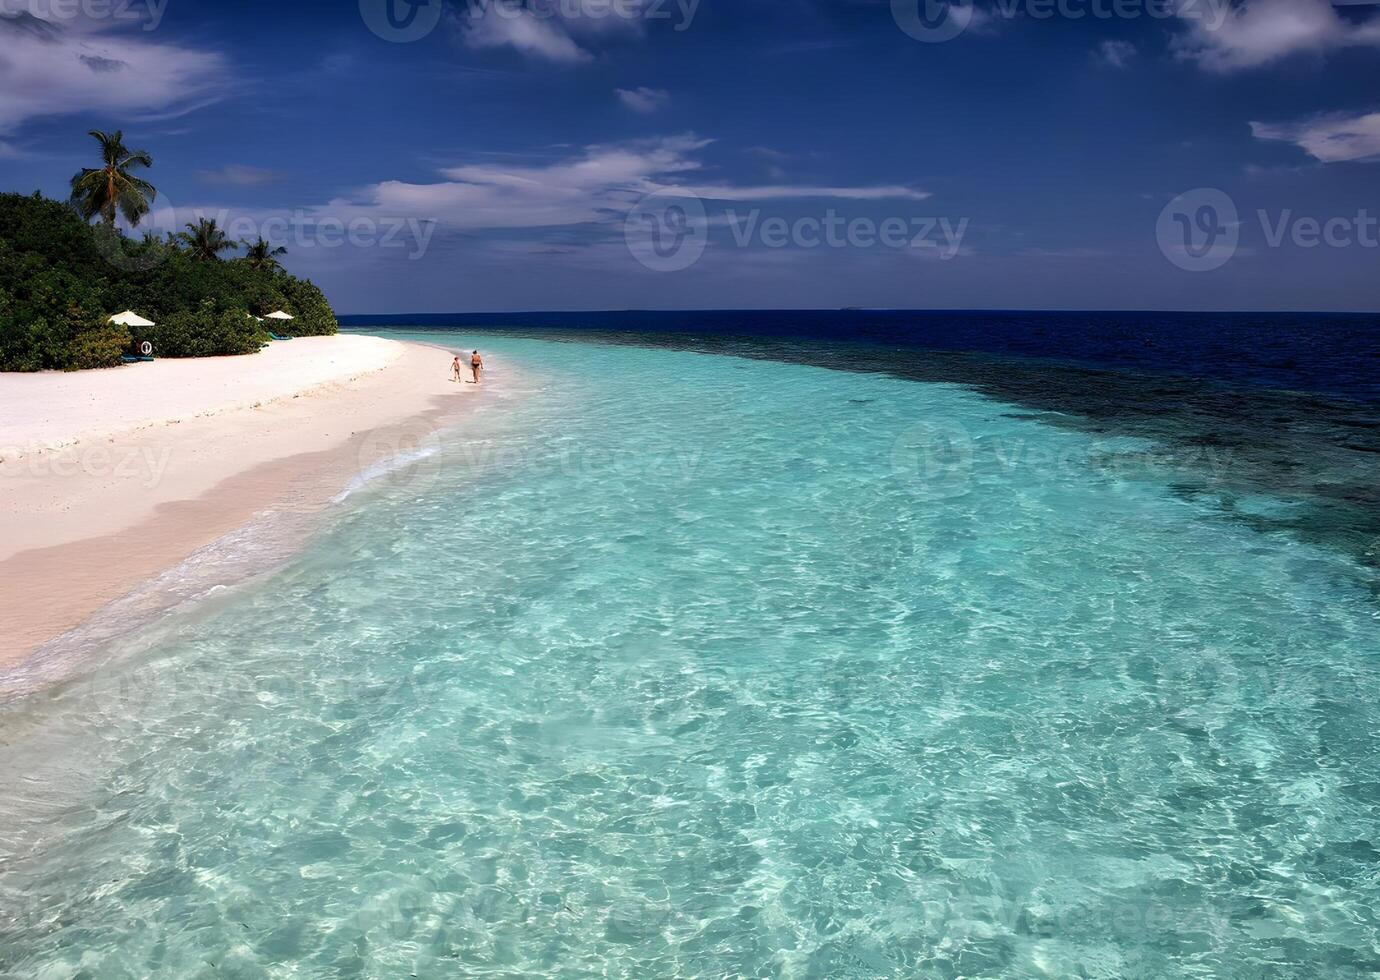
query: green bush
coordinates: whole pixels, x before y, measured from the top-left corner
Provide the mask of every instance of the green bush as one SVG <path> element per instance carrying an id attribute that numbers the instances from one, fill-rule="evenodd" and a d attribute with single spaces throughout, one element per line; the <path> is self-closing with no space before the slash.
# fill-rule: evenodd
<path id="1" fill-rule="evenodd" d="M 129 238 L 99 224 L 90 227 L 66 205 L 34 195 L 0 194 L 0 370 L 10 371 L 59 369 L 104 358 L 111 336 L 77 339 L 90 330 L 69 323 L 69 311 L 75 306 L 102 323 L 109 315 L 129 308 L 158 323 L 154 329 L 134 332 L 133 343 L 152 340 L 159 358 L 249 353 L 258 350 L 262 330 L 245 312 L 260 315 L 282 308 L 297 318 L 284 326 L 296 336 L 333 334 L 339 329 L 334 313 L 316 285 L 274 269 L 255 269 L 243 260 L 197 261 L 173 244 L 156 237 Z"/>
<path id="2" fill-rule="evenodd" d="M 219 354 L 243 354 L 256 353 L 269 338 L 258 322 L 253 319 L 244 308 L 222 310 L 213 320 L 211 334 Z"/>
<path id="3" fill-rule="evenodd" d="M 207 299 L 193 312 L 177 312 L 163 316 L 153 328 L 141 328 L 133 338 L 138 344 L 146 340 L 153 344 L 155 356 L 177 358 L 246 354 L 258 351 L 265 337 L 258 323 L 243 309 L 217 310 L 213 300 Z"/>
<path id="4" fill-rule="evenodd" d="M 54 323 L 40 316 L 22 324 L 16 319 L 0 322 L 0 371 L 35 371 L 63 368 L 70 348 L 64 322 Z"/>
<path id="5" fill-rule="evenodd" d="M 283 307 L 297 317 L 287 325 L 289 333 L 294 336 L 310 336 L 333 335 L 338 332 L 338 322 L 336 316 L 323 295 L 315 285 L 306 281 L 293 279 L 284 286 L 288 296 Z"/>
<path id="6" fill-rule="evenodd" d="M 10 313 L 13 304 L 7 292 L 0 295 L 0 369 L 14 371 L 35 371 L 49 369 L 72 370 L 112 366 L 120 363 L 121 356 L 131 343 L 130 333 L 124 328 L 110 324 L 102 317 L 92 315 L 77 305 L 69 305 L 65 311 L 54 317 L 41 316 L 20 324 Z"/>
<path id="7" fill-rule="evenodd" d="M 120 365 L 123 353 L 130 347 L 131 335 L 126 328 L 109 324 L 99 325 L 77 333 L 69 343 L 67 362 L 64 367 L 68 370 L 80 370 L 102 368 Z"/>

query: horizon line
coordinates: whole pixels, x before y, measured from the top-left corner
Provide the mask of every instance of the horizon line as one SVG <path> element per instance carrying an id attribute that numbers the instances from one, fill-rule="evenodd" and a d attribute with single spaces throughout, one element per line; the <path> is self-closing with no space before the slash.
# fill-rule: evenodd
<path id="1" fill-rule="evenodd" d="M 938 314 L 1022 313 L 1033 314 L 1107 314 L 1139 315 L 1144 314 L 1222 315 L 1367 316 L 1380 316 L 1380 310 L 1249 309 L 1233 308 L 1209 309 L 1140 308 L 1018 307 L 924 308 L 904 307 L 696 307 L 692 308 L 592 308 L 525 310 L 479 310 L 461 311 L 337 313 L 338 320 L 378 317 L 513 316 L 532 316 L 570 314 L 707 313 L 893 313 Z"/>

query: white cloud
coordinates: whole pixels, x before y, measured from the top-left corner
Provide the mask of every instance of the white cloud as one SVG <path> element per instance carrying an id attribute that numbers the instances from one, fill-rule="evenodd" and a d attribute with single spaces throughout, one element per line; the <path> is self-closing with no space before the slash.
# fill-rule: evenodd
<path id="1" fill-rule="evenodd" d="M 690 135 L 669 138 L 587 147 L 570 157 L 545 165 L 467 164 L 444 169 L 440 173 L 444 180 L 436 183 L 382 182 L 365 189 L 358 204 L 337 200 L 322 209 L 324 213 L 339 214 L 346 210 L 434 219 L 456 229 L 481 229 L 567 226 L 605 220 L 610 211 L 626 212 L 635 199 L 658 188 L 658 181 L 694 170 L 701 166 L 692 156 L 710 142 Z"/>
<path id="2" fill-rule="evenodd" d="M 671 100 L 670 93 L 663 89 L 655 89 L 647 87 L 640 87 L 632 90 L 624 89 L 615 89 L 616 94 L 624 106 L 636 112 L 644 114 L 652 114 L 668 106 Z"/>
<path id="3" fill-rule="evenodd" d="M 356 199 L 335 199 L 314 212 L 347 220 L 355 216 L 417 218 L 454 230 L 548 228 L 621 222 L 637 201 L 647 194 L 670 190 L 719 201 L 755 201 L 818 198 L 867 201 L 893 199 L 919 201 L 930 195 L 912 188 L 893 185 L 774 185 L 758 186 L 717 183 L 695 186 L 691 178 L 704 167 L 697 156 L 711 141 L 689 134 L 666 138 L 589 146 L 557 162 L 538 165 L 468 164 L 441 170 L 442 181 L 433 183 L 386 181 L 365 188 Z"/>
<path id="4" fill-rule="evenodd" d="M 736 201 L 825 198 L 865 201 L 893 199 L 919 201 L 931 197 L 929 193 L 897 185 L 848 186 L 794 185 L 737 186 L 731 185 L 706 185 L 675 188 L 709 200 Z"/>
<path id="5" fill-rule="evenodd" d="M 986 34 L 994 34 L 1002 24 L 995 11 L 974 4 L 970 4 L 971 10 L 965 29 L 965 33 Z"/>
<path id="6" fill-rule="evenodd" d="M 1180 57 L 1193 60 L 1206 70 L 1222 73 L 1262 66 L 1297 53 L 1319 53 L 1346 47 L 1380 45 L 1380 18 L 1372 17 L 1359 21 L 1341 16 L 1329 0 L 1255 0 L 1230 7 L 1225 0 L 1179 0 L 1178 16 L 1190 26 L 1186 34 L 1176 39 L 1174 48 Z"/>
<path id="7" fill-rule="evenodd" d="M 165 118 L 198 105 L 218 93 L 228 75 L 228 66 L 219 53 L 152 41 L 146 35 L 122 33 L 123 24 L 113 20 L 70 19 L 57 23 L 24 12 L 0 15 L 0 132 L 11 131 L 33 117 L 85 111 L 119 114 L 156 113 Z"/>
<path id="8" fill-rule="evenodd" d="M 1133 44 L 1119 40 L 1105 40 L 1098 46 L 1098 54 L 1101 61 L 1117 69 L 1126 67 L 1137 54 L 1137 50 Z"/>
<path id="9" fill-rule="evenodd" d="M 275 171 L 246 165 L 231 164 L 214 170 L 201 170 L 196 173 L 202 182 L 240 186 L 254 186 L 269 183 L 281 179 L 283 175 Z"/>
<path id="10" fill-rule="evenodd" d="M 467 46 L 478 49 L 512 48 L 528 56 L 568 65 L 589 61 L 594 57 L 588 48 L 599 39 L 617 35 L 634 37 L 641 36 L 647 13 L 647 0 L 562 0 L 558 3 L 527 3 L 516 0 L 484 0 L 471 6 L 458 19 L 462 38 Z"/>
<path id="11" fill-rule="evenodd" d="M 1296 165 L 1281 165 L 1267 166 L 1248 162 L 1243 169 L 1244 174 L 1249 178 L 1260 179 L 1289 176 L 1311 172 L 1317 169 L 1316 164 Z"/>
<path id="12" fill-rule="evenodd" d="M 577 63 L 589 60 L 591 56 L 556 24 L 548 20 L 540 20 L 533 14 L 525 12 L 514 16 L 501 15 L 491 12 L 484 15 L 469 17 L 463 34 L 466 45 L 476 49 L 511 47 L 524 54 L 562 63 Z"/>
<path id="13" fill-rule="evenodd" d="M 1293 143 L 1321 162 L 1328 163 L 1375 160 L 1380 159 L 1380 112 L 1353 117 L 1330 115 L 1304 121 L 1283 124 L 1251 123 L 1253 135 L 1258 139 Z"/>

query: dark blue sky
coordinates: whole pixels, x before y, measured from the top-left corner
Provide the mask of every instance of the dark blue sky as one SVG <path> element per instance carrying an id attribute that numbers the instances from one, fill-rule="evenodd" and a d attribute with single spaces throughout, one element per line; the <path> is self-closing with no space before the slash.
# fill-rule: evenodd
<path id="1" fill-rule="evenodd" d="M 1380 7 L 1306 0 L 1042 0 L 990 0 L 925 19 L 913 0 L 515 0 L 415 8 L 398 0 L 329 3 L 177 0 L 0 0 L 0 188 L 64 196 L 67 177 L 94 157 L 87 128 L 124 129 L 129 143 L 152 152 L 161 208 L 149 223 L 164 228 L 199 213 L 222 217 L 238 238 L 263 233 L 288 245 L 287 268 L 319 282 L 340 312 L 737 307 L 1374 309 L 1379 305 Z M 397 22 L 422 38 L 390 43 L 387 1 Z"/>

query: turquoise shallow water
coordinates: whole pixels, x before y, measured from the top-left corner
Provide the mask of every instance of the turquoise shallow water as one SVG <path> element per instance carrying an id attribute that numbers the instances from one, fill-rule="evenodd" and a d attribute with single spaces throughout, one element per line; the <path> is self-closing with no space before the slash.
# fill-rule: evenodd
<path id="1" fill-rule="evenodd" d="M 484 406 L 426 457 L 351 494 L 304 554 L 264 581 L 219 594 L 125 639 L 112 663 L 93 674 L 0 708 L 0 974 L 25 977 L 214 976 L 1275 976 L 1362 975 L 1380 969 L 1375 573 L 1349 556 L 1258 529 L 1175 487 L 1181 476 L 1146 443 L 1060 428 L 959 387 L 675 351 L 492 337 L 482 341 L 495 372 Z M 1236 501 L 1236 513 L 1285 514 L 1296 503 L 1264 496 Z"/>

